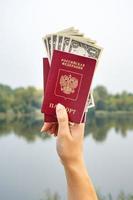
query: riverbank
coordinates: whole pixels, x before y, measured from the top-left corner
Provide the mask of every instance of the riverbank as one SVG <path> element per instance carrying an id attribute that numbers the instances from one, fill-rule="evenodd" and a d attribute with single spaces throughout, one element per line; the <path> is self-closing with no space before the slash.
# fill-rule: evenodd
<path id="1" fill-rule="evenodd" d="M 122 118 L 133 117 L 133 111 L 114 111 L 110 112 L 108 111 L 104 111 L 90 110 L 87 115 L 90 117 L 95 118 L 93 117 L 100 118 L 115 118 L 120 117 Z M 37 112 L 29 113 L 16 113 L 10 112 L 4 113 L 0 113 L 0 120 L 5 119 L 11 120 L 25 118 L 32 118 L 36 120 L 43 120 L 43 115 L 40 111 L 40 110 L 35 111 Z"/>
<path id="2" fill-rule="evenodd" d="M 95 116 L 99 118 L 102 117 L 126 117 L 128 116 L 131 117 L 129 116 L 133 117 L 133 111 L 110 111 L 112 112 L 106 111 L 95 111 Z"/>

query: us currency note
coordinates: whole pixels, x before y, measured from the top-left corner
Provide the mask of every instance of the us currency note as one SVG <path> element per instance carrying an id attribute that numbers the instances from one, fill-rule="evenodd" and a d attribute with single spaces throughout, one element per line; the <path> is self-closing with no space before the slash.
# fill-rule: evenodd
<path id="1" fill-rule="evenodd" d="M 66 34 L 67 35 L 73 35 L 81 37 L 83 37 L 83 34 L 78 32 L 80 31 L 76 29 L 73 28 L 75 27 L 71 27 L 66 29 L 65 29 L 58 32 L 54 34 L 50 34 L 45 37 L 45 41 L 43 37 L 43 40 L 45 45 L 46 51 L 48 55 L 49 61 L 51 61 L 54 49 L 55 49 L 61 50 L 62 48 L 63 43 L 62 45 L 63 38 L 62 40 L 62 35 Z M 60 37 L 57 36 L 60 34 Z"/>
<path id="2" fill-rule="evenodd" d="M 47 35 L 49 36 L 46 36 L 47 46 L 47 52 L 49 61 L 51 62 L 51 35 Z"/>
<path id="3" fill-rule="evenodd" d="M 97 60 L 98 60 L 102 49 L 101 48 L 96 46 L 97 45 L 89 44 L 87 42 L 75 40 L 76 39 L 72 39 L 69 47 L 69 51 L 70 53 L 74 53 L 74 54 L 83 56 L 96 59 Z M 94 107 L 95 103 L 94 105 L 94 101 L 93 94 L 90 93 L 90 95 L 88 97 L 87 103 L 86 110 L 92 107 Z"/>
<path id="4" fill-rule="evenodd" d="M 65 52 L 68 52 L 69 51 L 69 47 L 71 40 L 71 38 L 66 36 L 64 36 L 63 39 L 62 43 L 62 47 L 61 50 Z"/>
<path id="5" fill-rule="evenodd" d="M 72 36 L 83 37 L 84 35 L 84 34 L 79 32 L 79 30 L 77 30 L 72 27 L 69 28 L 64 30 L 63 30 L 59 32 L 57 32 L 57 36 L 56 45 L 55 49 L 60 50 L 62 50 L 64 41 L 64 37 L 67 36 L 65 37 Z"/>
<path id="6" fill-rule="evenodd" d="M 55 34 L 53 39 L 52 34 L 48 34 L 50 35 L 46 35 L 45 39 L 44 37 L 43 40 L 45 47 L 46 51 L 48 55 L 49 60 L 51 60 L 52 55 L 53 53 L 53 49 L 55 49 L 56 45 L 56 41 L 55 41 L 57 37 L 56 35 L 55 37 Z M 59 33 L 66 32 L 74 31 L 75 30 L 74 27 L 71 27 L 60 31 Z"/>
<path id="7" fill-rule="evenodd" d="M 51 35 L 51 58 L 53 56 L 53 52 L 56 48 L 57 40 L 57 35 L 55 34 L 53 35 Z"/>
<path id="8" fill-rule="evenodd" d="M 57 50 L 61 50 L 62 45 L 63 37 L 62 35 L 57 35 L 57 41 L 56 48 Z"/>
<path id="9" fill-rule="evenodd" d="M 70 52 L 69 51 L 70 44 L 72 39 L 79 39 L 77 40 L 81 39 L 88 43 L 89 45 L 89 43 L 93 44 L 97 41 L 92 40 L 88 38 L 83 38 L 83 36 L 77 35 L 71 35 L 71 34 L 68 36 L 63 36 L 62 46 L 61 50 L 66 52 Z"/>
<path id="10" fill-rule="evenodd" d="M 87 110 L 95 106 L 93 94 L 92 90 L 88 96 L 86 108 L 86 111 L 85 112 L 89 111 Z"/>
<path id="11" fill-rule="evenodd" d="M 90 44 L 84 41 L 80 41 L 73 39 L 72 39 L 69 47 L 69 51 L 70 53 L 74 53 L 74 54 L 83 56 L 96 59 L 97 61 L 99 58 L 100 54 L 102 50 L 103 49 L 93 44 Z"/>
<path id="12" fill-rule="evenodd" d="M 57 41 L 56 39 L 57 43 L 56 48 L 57 50 L 61 50 L 67 52 L 68 50 L 69 45 L 72 38 L 71 39 L 72 35 L 74 37 L 83 37 L 83 34 L 74 32 L 70 32 L 66 33 L 67 32 L 62 32 L 62 34 L 57 35 Z"/>
<path id="13" fill-rule="evenodd" d="M 46 38 L 42 38 L 46 51 L 47 53 L 48 49 L 47 42 Z"/>
<path id="14" fill-rule="evenodd" d="M 69 45 L 70 40 L 71 38 L 63 36 L 64 35 L 66 35 L 66 32 L 62 32 L 62 35 L 51 35 L 51 55 L 53 55 L 53 52 L 56 48 L 58 50 L 67 51 L 68 49 L 67 48 Z M 72 33 L 68 32 L 68 36 L 70 34 L 71 35 L 75 33 Z M 66 50 L 65 48 L 66 47 Z"/>
<path id="15" fill-rule="evenodd" d="M 83 39 L 84 34 L 79 32 L 79 30 L 74 28 L 75 27 L 69 27 L 69 28 L 62 30 L 54 34 L 50 34 L 45 37 L 45 41 L 43 37 L 43 40 L 45 45 L 46 51 L 48 55 L 49 60 L 51 60 L 53 52 L 53 50 L 57 48 L 58 49 L 60 50 L 60 47 L 62 50 L 62 46 L 63 44 L 61 42 L 62 36 L 59 40 L 56 35 L 60 35 L 59 34 L 63 35 L 65 34 L 69 36 L 71 35 L 72 36 L 82 37 Z M 58 43 L 57 41 L 58 39 Z"/>
<path id="16" fill-rule="evenodd" d="M 75 35 L 74 34 L 73 39 L 81 40 L 88 43 L 95 44 L 96 44 L 96 40 L 92 40 L 91 38 L 82 36 L 80 39 L 80 35 Z"/>
<path id="17" fill-rule="evenodd" d="M 85 108 L 84 112 L 87 112 L 88 110 L 89 109 L 96 106 L 95 105 L 93 94 L 93 91 L 91 90 L 88 95 Z"/>
<path id="18" fill-rule="evenodd" d="M 70 28 L 67 28 L 57 32 L 57 34 L 60 33 L 64 32 L 62 33 L 66 32 L 75 31 L 79 31 L 74 29 L 76 28 L 72 27 L 68 27 Z"/>
<path id="19" fill-rule="evenodd" d="M 79 32 L 79 30 L 78 29 L 74 29 L 74 27 L 70 27 L 70 28 L 62 30 L 56 33 L 59 34 L 65 34 L 70 35 L 70 34 L 79 36 L 83 36 L 84 34 Z"/>

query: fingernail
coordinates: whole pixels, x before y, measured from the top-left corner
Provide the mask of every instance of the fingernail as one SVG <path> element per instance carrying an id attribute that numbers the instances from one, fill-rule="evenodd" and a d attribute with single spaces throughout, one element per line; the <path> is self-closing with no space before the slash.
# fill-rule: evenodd
<path id="1" fill-rule="evenodd" d="M 45 128 L 45 125 L 41 128 L 40 132 L 43 132 Z"/>
<path id="2" fill-rule="evenodd" d="M 64 109 L 65 108 L 62 104 L 58 103 L 56 106 L 56 110 L 58 111 Z"/>
<path id="3" fill-rule="evenodd" d="M 43 126 L 40 131 L 41 132 L 43 132 Z"/>

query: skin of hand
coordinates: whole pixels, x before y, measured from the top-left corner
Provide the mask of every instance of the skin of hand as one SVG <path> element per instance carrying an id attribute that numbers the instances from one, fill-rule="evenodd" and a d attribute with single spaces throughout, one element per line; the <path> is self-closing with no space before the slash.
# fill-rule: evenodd
<path id="1" fill-rule="evenodd" d="M 58 135 L 56 144 L 58 154 L 62 162 L 62 164 L 66 166 L 67 165 L 74 163 L 79 162 L 79 160 L 83 159 L 83 146 L 84 128 L 85 124 L 83 123 L 79 124 L 75 124 L 69 127 L 68 116 L 64 106 L 60 104 L 59 103 L 56 107 L 56 113 L 58 121 L 58 123 L 55 122 L 51 123 L 44 123 L 44 125 L 41 130 L 41 132 L 45 131 L 51 134 Z"/>
<path id="2" fill-rule="evenodd" d="M 45 131 L 51 134 L 57 135 L 57 142 L 56 144 L 57 152 L 59 156 L 64 167 L 67 181 L 68 199 L 69 200 L 98 200 L 97 197 L 96 193 L 90 178 L 87 171 L 84 161 L 83 154 L 83 147 L 84 129 L 85 123 L 75 124 L 73 126 L 69 126 L 68 117 L 66 110 L 64 106 L 60 104 L 57 104 L 56 109 L 56 113 L 58 121 L 58 123 L 52 122 L 54 123 L 45 123 L 41 130 L 41 132 Z"/>

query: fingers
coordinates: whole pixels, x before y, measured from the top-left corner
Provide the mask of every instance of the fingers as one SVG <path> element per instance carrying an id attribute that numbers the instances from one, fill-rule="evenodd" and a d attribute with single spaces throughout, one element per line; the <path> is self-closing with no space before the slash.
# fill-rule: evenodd
<path id="1" fill-rule="evenodd" d="M 58 124 L 56 123 L 57 124 L 53 124 L 52 127 L 47 131 L 51 134 L 54 134 L 55 137 L 57 134 L 58 128 Z"/>
<path id="2" fill-rule="evenodd" d="M 82 139 L 84 135 L 84 131 L 85 123 L 75 124 L 70 124 L 70 127 L 69 124 L 68 119 L 68 115 L 66 110 L 64 106 L 60 104 L 57 104 L 56 108 L 56 112 L 58 123 L 56 122 L 45 122 L 41 130 L 41 132 L 47 132 L 51 134 L 54 134 L 56 137 L 58 133 L 58 136 L 62 136 L 66 135 L 64 136 L 77 137 L 75 138 L 82 137 Z"/>
<path id="3" fill-rule="evenodd" d="M 79 124 L 75 124 L 72 126 L 71 127 L 71 131 L 72 137 L 81 138 L 85 137 L 84 136 L 84 133 L 85 123 L 81 123 Z"/>
<path id="4" fill-rule="evenodd" d="M 48 135 L 53 134 L 56 136 L 57 136 L 58 127 L 58 123 L 56 122 L 45 122 L 41 130 L 41 132 L 47 132 Z"/>
<path id="5" fill-rule="evenodd" d="M 43 127 L 41 128 L 41 132 L 47 131 L 52 127 L 52 123 L 46 123 L 48 122 L 44 123 Z"/>
<path id="6" fill-rule="evenodd" d="M 86 123 L 78 123 L 80 124 L 76 124 L 72 127 L 75 128 L 77 128 L 81 130 L 84 130 L 85 124 Z"/>
<path id="7" fill-rule="evenodd" d="M 70 135 L 70 132 L 68 122 L 68 117 L 67 112 L 65 108 L 62 104 L 57 104 L 56 109 L 56 113 L 59 126 L 58 124 L 59 128 L 58 129 L 58 136 Z"/>

